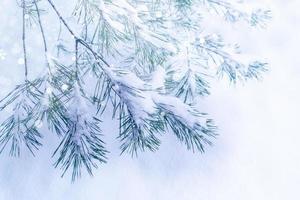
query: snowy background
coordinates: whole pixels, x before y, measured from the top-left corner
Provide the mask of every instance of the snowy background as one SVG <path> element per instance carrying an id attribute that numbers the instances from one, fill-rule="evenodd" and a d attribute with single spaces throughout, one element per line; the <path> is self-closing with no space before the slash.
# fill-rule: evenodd
<path id="1" fill-rule="evenodd" d="M 114 139 L 117 134 L 117 124 L 107 119 L 103 125 L 103 131 L 106 135 L 105 139 L 111 152 L 109 162 L 96 170 L 93 178 L 86 176 L 71 185 L 69 177 L 60 178 L 61 171 L 53 168 L 51 155 L 58 142 L 50 134 L 44 138 L 44 146 L 37 154 L 35 158 L 28 154 L 24 154 L 20 159 L 11 158 L 4 154 L 0 156 L 0 200 L 60 200 L 71 199 L 75 200 L 124 199 L 163 200 L 167 199 L 190 200 L 270 200 L 299 199 L 300 171 L 300 133 L 298 128 L 300 108 L 300 61 L 299 56 L 300 36 L 300 13 L 298 9 L 300 5 L 299 0 L 265 0 L 254 1 L 273 10 L 273 19 L 266 30 L 254 30 L 245 25 L 238 24 L 231 26 L 227 24 L 222 30 L 227 40 L 239 42 L 244 52 L 259 58 L 266 58 L 270 64 L 271 69 L 261 82 L 251 82 L 245 85 L 231 86 L 224 80 L 213 84 L 212 95 L 202 102 L 200 106 L 214 118 L 219 128 L 219 136 L 212 148 L 207 148 L 207 152 L 203 154 L 188 152 L 177 140 L 173 135 L 166 135 L 162 139 L 161 149 L 155 153 L 145 153 L 134 159 L 129 156 L 119 156 L 118 141 Z M 4 96 L 14 85 L 22 80 L 23 67 L 17 63 L 22 54 L 20 47 L 20 12 L 15 5 L 15 1 L 9 0 L 0 0 L 0 97 Z M 34 59 L 30 65 L 34 66 L 39 63 L 40 51 L 34 47 L 39 45 L 36 38 L 31 38 L 31 46 L 30 53 Z M 58 3 L 59 7 L 63 9 L 63 3 Z M 51 31 L 50 25 L 47 31 Z M 107 118 L 111 117 L 108 112 Z"/>

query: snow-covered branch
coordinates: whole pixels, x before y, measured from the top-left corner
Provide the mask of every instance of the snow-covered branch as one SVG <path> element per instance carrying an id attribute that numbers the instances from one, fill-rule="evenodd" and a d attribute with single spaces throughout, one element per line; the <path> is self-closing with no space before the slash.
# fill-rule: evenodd
<path id="1" fill-rule="evenodd" d="M 82 166 L 91 174 L 97 164 L 106 162 L 108 152 L 101 138 L 101 116 L 108 108 L 112 108 L 114 119 L 119 120 L 119 136 L 121 153 L 127 152 L 135 156 L 140 151 L 156 151 L 160 144 L 160 137 L 166 133 L 172 133 L 190 150 L 204 152 L 206 145 L 211 145 L 216 135 L 216 127 L 207 114 L 200 111 L 196 98 L 210 95 L 210 83 L 213 78 L 227 76 L 232 83 L 261 77 L 261 73 L 267 70 L 266 63 L 251 59 L 240 54 L 237 44 L 227 44 L 220 35 L 208 32 L 203 33 L 202 16 L 203 8 L 221 15 L 229 22 L 241 20 L 254 25 L 264 25 L 269 18 L 269 12 L 259 9 L 255 12 L 249 12 L 237 4 L 216 0 L 137 1 L 131 0 L 73 0 L 70 4 L 74 3 L 72 16 L 77 26 L 68 19 L 53 0 L 23 0 L 21 5 L 22 11 L 22 38 L 26 81 L 18 86 L 0 101 L 0 111 L 12 109 L 12 113 L 0 126 L 0 152 L 4 151 L 6 146 L 11 145 L 10 155 L 18 156 L 25 145 L 32 153 L 42 145 L 42 135 L 39 130 L 45 123 L 50 132 L 55 132 L 61 141 L 53 155 L 56 159 L 55 166 L 63 169 L 63 175 L 72 167 L 72 180 L 80 176 Z M 46 65 L 43 73 L 32 79 L 28 78 L 27 46 L 26 39 L 32 24 L 36 24 L 41 37 Z M 46 18 L 42 17 L 43 10 L 52 11 L 59 22 L 58 40 L 56 44 L 47 42 Z M 63 41 L 71 34 L 71 45 Z M 50 50 L 53 46 L 57 48 L 57 56 Z M 66 62 L 65 57 L 72 57 L 72 63 Z M 43 1 L 45 8 L 41 9 Z"/>

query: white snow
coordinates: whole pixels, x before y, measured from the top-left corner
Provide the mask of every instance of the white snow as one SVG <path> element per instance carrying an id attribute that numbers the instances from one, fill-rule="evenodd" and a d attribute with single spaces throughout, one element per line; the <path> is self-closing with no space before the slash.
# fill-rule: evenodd
<path id="1" fill-rule="evenodd" d="M 6 60 L 5 59 L 7 55 L 6 52 L 2 49 L 0 49 L 0 61 L 2 60 Z"/>
<path id="2" fill-rule="evenodd" d="M 93 178 L 83 176 L 77 183 L 71 184 L 68 178 L 60 178 L 60 171 L 53 169 L 51 155 L 55 146 L 59 143 L 52 134 L 45 134 L 43 141 L 44 146 L 38 154 L 34 157 L 25 154 L 19 159 L 13 159 L 3 154 L 0 158 L 0 199 L 10 200 L 23 199 L 41 200 L 88 199 L 92 200 L 105 199 L 109 200 L 124 199 L 163 200 L 167 199 L 194 200 L 202 199 L 209 200 L 271 200 L 296 199 L 299 195 L 298 189 L 300 184 L 300 156 L 299 149 L 300 143 L 299 130 L 299 73 L 299 60 L 297 59 L 299 46 L 299 1 L 266 0 L 262 1 L 253 0 L 257 3 L 270 2 L 274 17 L 273 21 L 268 29 L 256 32 L 240 24 L 233 25 L 232 29 L 224 28 L 223 24 L 218 29 L 226 35 L 225 40 L 240 42 L 245 54 L 255 54 L 269 60 L 271 69 L 262 82 L 252 82 L 244 86 L 229 87 L 226 82 L 213 83 L 212 95 L 205 101 L 199 102 L 198 108 L 208 111 L 219 127 L 219 135 L 212 148 L 207 148 L 206 153 L 202 155 L 189 152 L 170 134 L 164 134 L 162 138 L 162 144 L 158 152 L 140 154 L 138 158 L 132 159 L 128 156 L 119 157 L 119 144 L 116 140 L 118 123 L 111 121 L 111 113 L 104 114 L 102 126 L 110 153 L 110 161 L 96 170 Z M 19 22 L 20 12 L 16 7 L 15 1 L 7 0 L 1 0 L 0 25 L 1 47 L 5 52 L 9 52 L 5 60 L 0 61 L 0 76 L 11 80 L 10 88 L 23 77 L 23 67 L 17 64 L 18 59 L 23 55 L 20 46 L 14 44 L 20 41 L 19 26 L 5 26 L 15 19 Z M 133 103 L 140 102 L 137 106 L 141 106 L 148 111 L 152 111 L 154 97 L 147 94 L 145 100 L 141 101 L 134 99 Z M 138 80 L 137 86 L 144 84 L 134 77 L 126 76 L 126 83 L 131 84 Z M 43 58 L 42 51 L 34 50 L 34 56 Z M 173 99 L 161 99 L 157 97 L 160 101 L 177 104 Z M 177 107 L 174 111 L 184 115 L 190 115 Z M 41 65 L 32 65 L 31 72 L 40 69 Z M 2 90 L 9 86 L 0 83 L 2 96 Z M 56 24 L 50 20 L 49 26 Z M 62 3 L 61 7 L 69 7 Z M 5 117 L 7 112 L 0 116 Z M 9 35 L 6 39 L 3 35 Z"/>
<path id="3" fill-rule="evenodd" d="M 25 63 L 24 58 L 19 58 L 17 61 L 17 62 L 19 65 L 23 65 Z"/>

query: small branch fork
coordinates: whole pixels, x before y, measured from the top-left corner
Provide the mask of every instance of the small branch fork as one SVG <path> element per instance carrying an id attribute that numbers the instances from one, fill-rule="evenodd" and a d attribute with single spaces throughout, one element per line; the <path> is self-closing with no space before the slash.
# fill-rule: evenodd
<path id="1" fill-rule="evenodd" d="M 54 4 L 52 0 L 47 0 L 55 12 L 59 19 L 66 28 L 71 35 L 72 35 L 75 40 L 76 46 L 76 58 L 78 55 L 78 45 L 79 43 L 82 45 L 91 52 L 96 59 L 97 60 L 101 60 L 104 64 L 105 66 L 99 64 L 99 65 L 101 68 L 112 81 L 111 73 L 109 69 L 111 67 L 106 60 L 104 60 L 103 56 L 93 50 L 91 46 L 84 40 L 77 36 L 67 23 L 58 10 Z M 77 58 L 76 59 L 77 61 Z"/>
<path id="2" fill-rule="evenodd" d="M 55 12 L 59 19 L 69 32 L 75 40 L 76 68 L 76 75 L 78 75 L 78 45 L 80 44 L 83 46 L 92 53 L 96 60 L 98 65 L 103 71 L 113 84 L 116 84 L 113 77 L 113 73 L 111 69 L 112 68 L 109 64 L 103 57 L 102 55 L 93 50 L 93 48 L 84 40 L 77 36 L 67 23 L 58 10 L 54 4 L 52 0 L 47 0 Z M 122 98 L 120 95 L 120 91 L 119 91 L 114 88 L 112 88 L 113 91 L 121 98 Z M 100 60 L 105 65 L 102 65 L 97 61 Z"/>

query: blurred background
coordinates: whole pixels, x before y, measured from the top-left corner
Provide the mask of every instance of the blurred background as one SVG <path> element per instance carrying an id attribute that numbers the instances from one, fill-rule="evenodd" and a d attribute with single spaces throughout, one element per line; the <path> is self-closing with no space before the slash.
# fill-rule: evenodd
<path id="1" fill-rule="evenodd" d="M 257 30 L 241 23 L 231 25 L 216 19 L 216 23 L 221 23 L 216 30 L 222 33 L 227 41 L 239 42 L 243 52 L 257 58 L 265 59 L 270 65 L 270 71 L 265 74 L 263 81 L 251 81 L 247 84 L 231 85 L 226 81 L 221 80 L 212 84 L 212 95 L 199 103 L 199 109 L 208 112 L 218 125 L 218 137 L 213 147 L 208 147 L 205 154 L 195 153 L 186 150 L 185 146 L 180 144 L 172 134 L 167 134 L 162 137 L 162 144 L 160 150 L 155 153 L 144 153 L 133 159 L 128 155 L 120 156 L 119 144 L 117 140 L 117 123 L 110 120 L 111 114 L 107 112 L 103 126 L 103 131 L 110 153 L 108 163 L 99 167 L 95 172 L 94 177 L 85 175 L 73 184 L 70 180 L 70 176 L 60 177 L 61 171 L 53 167 L 54 160 L 50 158 L 58 143 L 53 134 L 45 134 L 43 148 L 34 156 L 25 153 L 18 159 L 9 157 L 5 154 L 0 155 L 0 200 L 63 200 L 70 199 L 75 200 L 124 199 L 163 200 L 167 199 L 190 200 L 269 200 L 299 199 L 300 171 L 300 132 L 298 127 L 300 110 L 300 58 L 299 54 L 300 38 L 300 13 L 298 9 L 300 5 L 300 1 L 296 0 L 251 0 L 244 3 L 254 3 L 272 10 L 273 18 L 266 29 Z M 18 61 L 22 58 L 21 39 L 21 11 L 13 0 L 0 0 L 0 94 L 1 98 L 17 84 L 22 81 L 23 67 Z M 29 39 L 31 47 L 28 51 L 32 58 L 30 62 L 31 77 L 40 72 L 41 62 L 40 39 L 33 37 Z M 51 14 L 46 28 L 48 33 L 56 33 L 58 27 L 51 27 Z M 68 14 L 66 7 L 62 1 L 56 1 L 58 6 Z M 6 113 L 2 112 L 0 117 L 5 117 Z M 57 36 L 49 35 L 50 39 Z"/>

